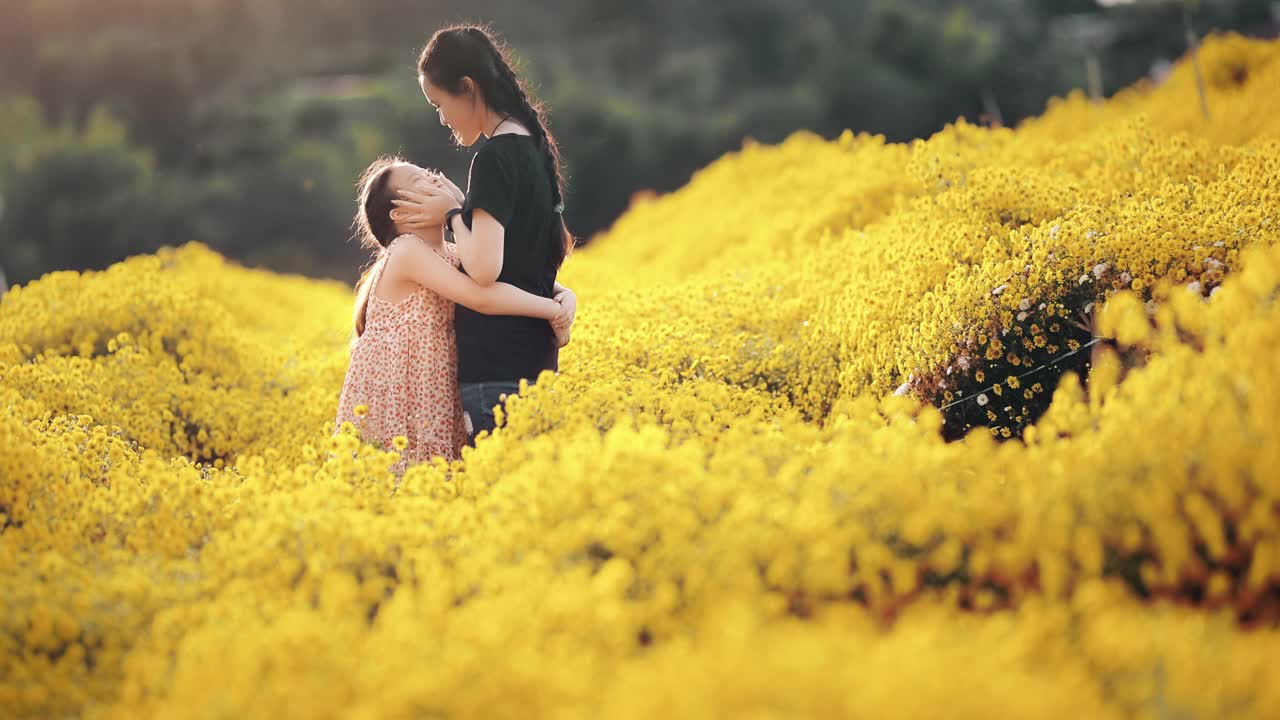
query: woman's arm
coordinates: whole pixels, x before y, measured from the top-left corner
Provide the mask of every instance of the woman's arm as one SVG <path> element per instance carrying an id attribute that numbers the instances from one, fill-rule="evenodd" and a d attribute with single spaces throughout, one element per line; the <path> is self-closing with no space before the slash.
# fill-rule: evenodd
<path id="1" fill-rule="evenodd" d="M 495 283 L 503 267 L 505 227 L 485 210 L 477 208 L 472 211 L 472 227 L 468 229 L 460 214 L 455 215 L 450 224 L 461 261 L 469 276 L 481 285 L 489 285 Z"/>
<path id="2" fill-rule="evenodd" d="M 510 315 L 532 317 L 551 321 L 559 319 L 563 312 L 563 306 L 554 300 L 535 295 L 505 283 L 495 283 L 483 286 L 455 268 L 421 242 L 403 242 L 396 245 L 387 270 L 421 285 L 454 302 L 486 315 Z"/>
<path id="3" fill-rule="evenodd" d="M 467 274 L 479 285 L 490 285 L 496 282 L 503 266 L 505 227 L 485 209 L 476 208 L 472 212 L 472 225 L 469 229 L 459 214 L 455 216 L 449 226 L 453 233 L 459 256 Z M 413 188 L 398 190 L 399 198 L 392 203 L 406 213 L 405 217 L 417 220 L 441 222 L 448 211 L 462 206 L 450 189 L 427 183 L 417 183 Z"/>

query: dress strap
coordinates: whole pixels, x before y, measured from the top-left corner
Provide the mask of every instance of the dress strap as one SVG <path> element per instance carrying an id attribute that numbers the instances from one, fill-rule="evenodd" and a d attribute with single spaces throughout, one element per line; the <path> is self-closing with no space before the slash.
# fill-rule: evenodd
<path id="1" fill-rule="evenodd" d="M 460 261 L 456 245 L 453 243 L 447 241 L 443 243 L 443 257 L 452 264 L 457 265 Z"/>

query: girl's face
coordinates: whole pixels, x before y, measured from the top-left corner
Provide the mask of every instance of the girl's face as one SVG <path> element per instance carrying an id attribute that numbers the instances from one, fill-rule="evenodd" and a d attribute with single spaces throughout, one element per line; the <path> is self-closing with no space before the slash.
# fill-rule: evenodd
<path id="1" fill-rule="evenodd" d="M 388 190 L 395 192 L 402 190 L 412 189 L 417 183 L 432 183 L 436 176 L 431 172 L 410 163 L 400 163 L 389 170 L 388 185 Z M 397 207 L 390 212 L 392 221 L 397 224 L 397 233 L 403 232 L 403 228 L 399 227 L 399 222 L 410 217 L 411 213 L 401 208 Z"/>
<path id="2" fill-rule="evenodd" d="M 436 176 L 426 170 L 410 163 L 401 163 L 392 168 L 388 180 L 388 188 L 393 191 L 398 191 L 404 189 L 411 189 L 417 182 L 429 182 Z"/>
<path id="3" fill-rule="evenodd" d="M 436 109 L 440 123 L 450 128 L 456 141 L 465 148 L 474 144 L 482 133 L 481 120 L 484 116 L 484 105 L 480 100 L 478 93 L 474 92 L 474 83 L 468 78 L 463 79 L 464 89 L 469 91 L 459 95 L 453 95 L 441 88 L 434 86 L 425 75 L 419 74 L 419 84 L 429 104 Z"/>

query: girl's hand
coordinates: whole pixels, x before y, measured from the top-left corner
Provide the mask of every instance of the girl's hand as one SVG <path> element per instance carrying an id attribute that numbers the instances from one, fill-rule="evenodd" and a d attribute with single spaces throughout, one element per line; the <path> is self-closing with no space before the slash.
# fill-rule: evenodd
<path id="1" fill-rule="evenodd" d="M 396 208 L 391 213 L 391 218 L 401 226 L 412 229 L 418 229 L 442 226 L 448 211 L 462 205 L 447 188 L 434 186 L 424 183 L 417 183 L 412 189 L 400 189 L 397 193 L 400 199 L 392 201 Z"/>
<path id="2" fill-rule="evenodd" d="M 576 313 L 576 295 L 570 290 L 566 288 L 551 298 L 562 305 L 562 312 L 556 319 L 551 321 L 554 328 L 558 330 L 563 329 L 567 331 L 572 325 L 574 321 Z"/>
<path id="3" fill-rule="evenodd" d="M 553 327 L 555 335 L 556 347 L 558 348 L 562 348 L 569 344 L 570 340 L 571 329 L 568 326 L 562 329 Z"/>
<path id="4" fill-rule="evenodd" d="M 561 305 L 561 311 L 558 316 L 549 321 L 554 332 L 557 348 L 563 348 L 570 342 L 571 328 L 574 321 L 574 314 L 576 310 L 576 296 L 567 289 L 555 296 L 554 300 Z"/>

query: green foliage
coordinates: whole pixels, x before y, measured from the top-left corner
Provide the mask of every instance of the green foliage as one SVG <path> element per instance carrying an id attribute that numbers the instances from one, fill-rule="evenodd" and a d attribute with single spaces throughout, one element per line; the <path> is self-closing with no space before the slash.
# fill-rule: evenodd
<path id="1" fill-rule="evenodd" d="M 800 127 L 832 138 L 846 128 L 883 134 L 896 141 L 929 135 L 959 117 L 1012 123 L 1041 111 L 1047 98 L 1085 84 L 1084 49 L 1064 27 L 1088 24 L 1105 29 L 1105 42 L 1086 50 L 1099 57 L 1105 90 L 1117 90 L 1185 50 L 1180 3 L 1154 3 L 1104 10 L 1093 0 L 857 0 L 742 0 L 738 2 L 551 0 L 514 5 L 500 0 L 368 0 L 360 4 L 307 0 L 136 0 L 106 4 L 82 0 L 15 3 L 0 12 L 0 96 L 31 98 L 22 112 L 7 111 L 0 145 L 5 216 L 0 217 L 0 261 L 16 283 L 60 267 L 97 267 L 159 244 L 198 238 L 233 258 L 287 270 L 353 279 L 366 255 L 347 242 L 356 175 L 375 155 L 395 151 L 465 183 L 470 153 L 454 147 L 415 87 L 414 54 L 435 27 L 456 20 L 489 20 L 517 51 L 524 73 L 548 107 L 568 165 L 567 219 L 585 239 L 610 225 L 639 190 L 670 191 L 684 184 L 693 172 L 749 138 L 774 143 Z M 1201 2 L 1198 28 L 1266 29 L 1267 0 Z"/>
<path id="2" fill-rule="evenodd" d="M 0 108 L 6 126 L 17 130 L 0 159 L 0 186 L 5 209 L 0 219 L 0 264 L 9 274 L 9 282 L 23 282 L 51 268 L 88 268 L 104 266 L 124 256 L 148 251 L 195 234 L 190 211 L 197 201 L 186 185 L 159 179 L 150 153 L 127 144 L 124 127 L 104 112 L 92 112 L 83 131 L 64 126 L 45 129 L 39 120 L 39 109 L 29 102 L 6 102 Z"/>

